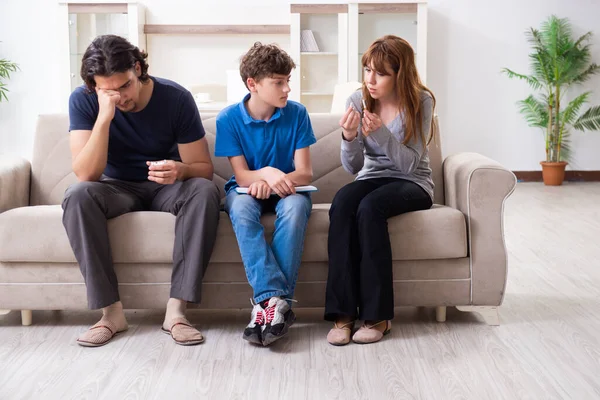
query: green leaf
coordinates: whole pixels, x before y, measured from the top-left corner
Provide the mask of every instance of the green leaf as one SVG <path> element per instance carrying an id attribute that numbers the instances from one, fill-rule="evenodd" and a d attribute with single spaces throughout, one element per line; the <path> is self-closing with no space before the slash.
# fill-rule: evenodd
<path id="1" fill-rule="evenodd" d="M 586 81 L 593 75 L 600 73 L 600 65 L 598 65 L 594 63 L 593 63 L 589 65 L 589 67 L 582 72 L 573 77 L 573 83 L 582 83 Z"/>
<path id="2" fill-rule="evenodd" d="M 576 41 L 574 44 L 575 47 L 579 47 L 582 43 L 586 41 L 591 40 L 593 34 L 590 30 L 590 32 L 588 32 L 583 35 L 578 39 Z"/>
<path id="3" fill-rule="evenodd" d="M 17 64 L 15 63 L 9 62 L 8 60 L 4 59 L 0 59 L 0 77 L 7 78 L 8 78 L 11 72 L 16 72 L 19 68 Z"/>
<path id="4" fill-rule="evenodd" d="M 530 127 L 535 127 L 546 128 L 548 123 L 548 114 L 544 104 L 543 104 L 532 95 L 524 100 L 518 102 L 519 108 L 520 113 L 524 116 Z"/>
<path id="5" fill-rule="evenodd" d="M 582 114 L 573 125 L 574 128 L 581 131 L 590 130 L 595 131 L 600 129 L 600 106 L 592 107 Z"/>
<path id="6" fill-rule="evenodd" d="M 542 88 L 543 86 L 535 77 L 519 74 L 507 68 L 505 68 L 501 71 L 506 74 L 507 74 L 508 77 L 512 79 L 517 78 L 523 80 L 525 80 L 533 89 L 538 90 Z"/>
<path id="7" fill-rule="evenodd" d="M 567 124 L 573 124 L 573 123 L 577 117 L 582 106 L 587 102 L 591 92 L 588 91 L 580 95 L 569 103 L 565 108 L 563 112 L 560 113 L 559 118 L 562 125 Z"/>
<path id="8" fill-rule="evenodd" d="M 547 85 L 552 84 L 553 80 L 552 68 L 552 60 L 550 55 L 544 45 L 540 32 L 532 27 L 527 34 L 528 40 L 533 48 L 534 52 L 529 55 L 531 62 L 531 69 L 532 73 L 538 81 L 542 82 Z"/>
<path id="9" fill-rule="evenodd" d="M 542 23 L 540 32 L 541 40 L 550 55 L 555 58 L 564 51 L 564 48 L 570 40 L 572 33 L 571 26 L 566 18 L 561 19 L 553 15 L 550 18 Z"/>
<path id="10" fill-rule="evenodd" d="M 8 101 L 6 84 L 1 79 L 9 79 L 12 72 L 16 72 L 19 68 L 17 64 L 9 61 L 5 59 L 0 59 L 0 103 L 3 99 Z"/>

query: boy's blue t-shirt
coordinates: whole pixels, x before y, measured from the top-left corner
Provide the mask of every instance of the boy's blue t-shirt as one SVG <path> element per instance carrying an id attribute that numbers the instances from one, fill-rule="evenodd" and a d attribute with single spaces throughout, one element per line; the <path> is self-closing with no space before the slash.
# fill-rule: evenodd
<path id="1" fill-rule="evenodd" d="M 197 107 L 190 92 L 175 82 L 160 78 L 150 77 L 154 82 L 154 88 L 149 102 L 144 109 L 138 112 L 123 112 L 117 109 L 109 128 L 108 158 L 104 174 L 112 178 L 129 181 L 145 181 L 148 177 L 148 167 L 145 162 L 167 159 L 181 161 L 177 145 L 193 142 L 204 137 L 205 133 Z M 99 114 L 98 94 L 88 92 L 84 85 L 74 90 L 69 99 L 70 130 L 92 130 Z"/>
<path id="2" fill-rule="evenodd" d="M 234 104 L 226 108 L 219 113 L 216 120 L 216 133 L 215 156 L 222 157 L 231 157 L 243 155 L 250 170 L 258 170 L 268 166 L 276 168 L 285 173 L 294 172 L 294 154 L 296 150 L 310 146 L 316 142 L 311 123 L 306 109 L 302 104 L 289 100 L 284 108 L 277 108 L 269 121 L 255 120 L 248 114 L 245 104 L 251 94 L 247 94 L 241 103 Z M 228 192 L 238 186 L 234 176 L 225 184 L 225 191 Z"/>

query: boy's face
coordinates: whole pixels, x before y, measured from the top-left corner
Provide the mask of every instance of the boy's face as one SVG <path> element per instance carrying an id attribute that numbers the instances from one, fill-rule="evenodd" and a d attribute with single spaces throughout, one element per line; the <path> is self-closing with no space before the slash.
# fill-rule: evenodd
<path id="1" fill-rule="evenodd" d="M 249 88 L 251 92 L 256 94 L 262 101 L 274 107 L 281 108 L 285 107 L 288 99 L 288 95 L 291 90 L 289 85 L 290 75 L 275 74 L 271 77 L 264 78 L 257 82 L 252 78 L 248 79 Z"/>

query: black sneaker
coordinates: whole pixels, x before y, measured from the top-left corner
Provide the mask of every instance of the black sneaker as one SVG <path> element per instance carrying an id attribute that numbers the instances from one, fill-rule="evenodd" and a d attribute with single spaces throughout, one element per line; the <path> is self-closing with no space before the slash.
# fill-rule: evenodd
<path id="1" fill-rule="evenodd" d="M 274 297 L 269 300 L 268 306 L 264 310 L 266 322 L 262 334 L 262 345 L 267 346 L 284 336 L 288 332 L 289 328 L 294 322 L 296 318 L 294 313 L 286 300 L 278 297 Z"/>
<path id="2" fill-rule="evenodd" d="M 262 344 L 262 331 L 265 327 L 265 312 L 263 308 L 260 304 L 256 304 L 251 300 L 253 306 L 250 323 L 248 324 L 243 333 L 243 339 L 256 344 Z"/>

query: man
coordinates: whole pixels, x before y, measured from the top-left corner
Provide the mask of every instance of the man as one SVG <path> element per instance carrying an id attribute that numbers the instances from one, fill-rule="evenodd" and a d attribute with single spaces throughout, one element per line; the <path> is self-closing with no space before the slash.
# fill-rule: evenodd
<path id="1" fill-rule="evenodd" d="M 200 117 L 191 93 L 174 82 L 148 75 L 147 55 L 125 39 L 114 35 L 104 35 L 96 38 L 87 49 L 82 59 L 81 76 L 86 84 L 74 91 L 69 99 L 70 136 L 73 169 L 80 182 L 67 189 L 63 203 L 63 223 L 86 283 L 89 308 L 102 310 L 102 319 L 77 339 L 79 345 L 91 347 L 102 346 L 128 327 L 118 290 L 107 230 L 107 220 L 132 211 L 164 211 L 176 215 L 171 292 L 162 329 L 171 335 L 175 342 L 182 345 L 202 344 L 205 337 L 184 318 L 187 302 L 199 303 L 201 295 L 201 282 L 214 245 L 219 215 L 219 191 L 212 181 L 213 167 Z"/>

